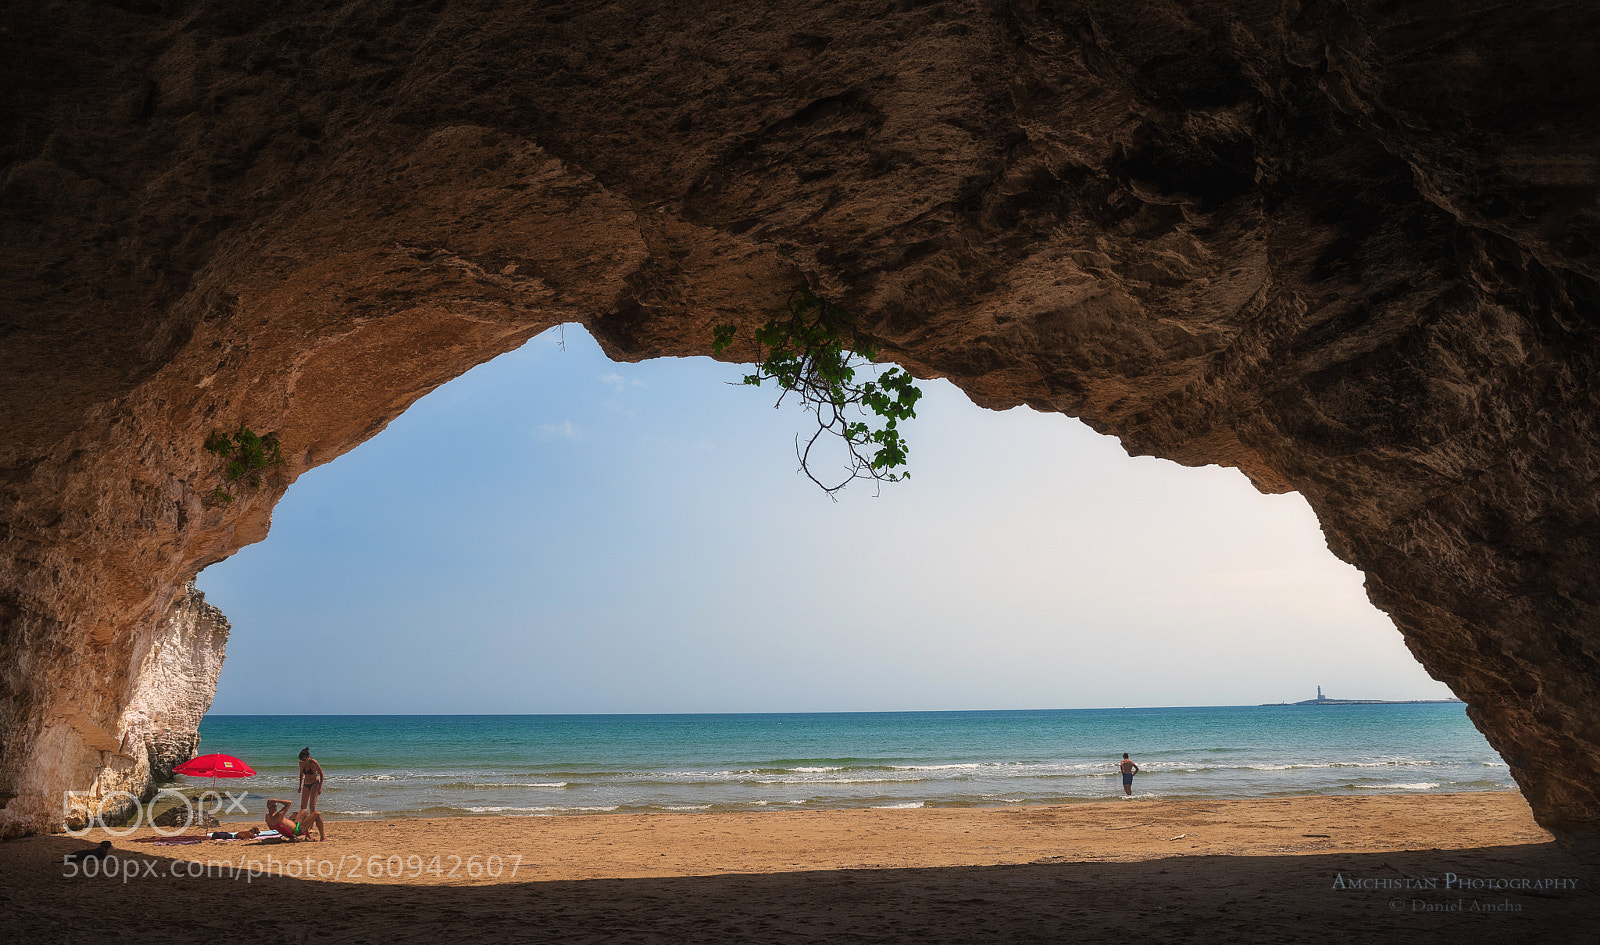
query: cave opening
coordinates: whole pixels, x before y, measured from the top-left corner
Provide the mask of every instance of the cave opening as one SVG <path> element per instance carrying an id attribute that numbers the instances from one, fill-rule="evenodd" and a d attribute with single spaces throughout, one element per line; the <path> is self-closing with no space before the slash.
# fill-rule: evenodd
<path id="1" fill-rule="evenodd" d="M 1055 803 L 1101 796 L 1094 746 L 1103 738 L 1133 740 L 1151 776 L 1140 796 L 1245 796 L 1289 792 L 1351 794 L 1511 790 L 1510 772 L 1456 704 L 1329 708 L 1264 706 L 1318 696 L 1400 700 L 1448 700 L 1364 594 L 1360 573 L 1328 552 L 1315 516 L 1299 494 L 1263 495 L 1235 470 L 1127 456 L 1118 442 L 1060 414 L 982 410 L 948 382 L 933 380 L 909 430 L 914 477 L 876 490 L 861 482 L 830 499 L 799 471 L 792 438 L 809 420 L 793 407 L 773 411 L 773 393 L 739 385 L 740 368 L 701 357 L 613 363 L 580 326 L 554 329 L 433 391 L 362 447 L 303 476 L 278 505 L 271 537 L 206 570 L 198 582 L 235 625 L 212 709 L 200 728 L 205 747 L 260 757 L 266 782 L 290 791 L 298 742 L 315 742 L 337 776 L 327 809 L 343 817 L 728 809 Z M 927 725 L 942 732 L 919 749 L 898 741 Z"/>
<path id="2" fill-rule="evenodd" d="M 797 473 L 792 438 L 805 420 L 792 408 L 774 412 L 770 392 L 736 386 L 737 368 L 701 358 L 612 363 L 581 327 L 549 332 L 433 392 L 359 450 L 303 476 L 277 508 L 271 538 L 207 569 L 198 584 L 236 624 L 213 713 L 449 713 L 855 711 L 1237 705 L 1309 699 L 1315 686 L 1349 699 L 1445 699 L 1451 694 L 1413 659 L 1391 622 L 1365 599 L 1359 571 L 1334 558 L 1302 497 L 1261 495 L 1235 470 L 1128 457 L 1115 441 L 1061 415 L 979 409 L 951 385 L 935 380 L 911 430 L 913 479 L 881 490 L 860 482 L 832 502 Z M 306 671 L 283 680 L 258 671 L 286 654 L 315 654 Z"/>

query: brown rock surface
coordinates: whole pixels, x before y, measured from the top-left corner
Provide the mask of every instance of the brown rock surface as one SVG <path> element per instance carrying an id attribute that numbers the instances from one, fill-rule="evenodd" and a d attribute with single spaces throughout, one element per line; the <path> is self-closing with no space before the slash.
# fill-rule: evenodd
<path id="1" fill-rule="evenodd" d="M 713 323 L 756 320 L 802 279 L 850 304 L 894 359 L 925 376 L 947 376 L 983 406 L 1023 404 L 1079 416 L 1135 453 L 1240 467 L 1264 491 L 1300 490 L 1319 514 L 1333 552 L 1358 566 L 1422 663 L 1463 698 L 1547 828 L 1571 836 L 1600 830 L 1600 453 L 1596 446 L 1600 252 L 1600 14 L 1581 4 L 1003 2 L 714 4 L 198 4 L 13 4 L 0 28 L 0 522 L 1 833 L 52 827 L 60 790 L 82 790 L 85 761 L 121 742 L 141 650 L 195 572 L 265 535 L 273 504 L 296 476 L 355 447 L 435 386 L 557 322 L 584 322 L 619 359 L 708 352 Z M 280 435 L 290 464 L 266 487 L 225 508 L 205 502 L 218 474 L 204 437 L 241 424 Z"/>

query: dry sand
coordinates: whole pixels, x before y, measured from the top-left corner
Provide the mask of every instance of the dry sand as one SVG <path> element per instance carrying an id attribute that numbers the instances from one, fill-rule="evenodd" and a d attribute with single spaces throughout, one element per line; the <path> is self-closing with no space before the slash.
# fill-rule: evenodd
<path id="1" fill-rule="evenodd" d="M 723 814 L 668 814 L 332 822 L 328 842 L 152 844 L 149 828 L 114 839 L 117 876 L 68 876 L 61 856 L 103 838 L 36 837 L 0 845 L 0 898 L 5 942 L 165 941 L 411 942 L 416 941 L 640 942 L 1301 942 L 1598 942 L 1600 911 L 1591 862 L 1555 845 L 1514 792 L 1448 795 L 1127 802 L 1002 809 L 857 810 Z"/>

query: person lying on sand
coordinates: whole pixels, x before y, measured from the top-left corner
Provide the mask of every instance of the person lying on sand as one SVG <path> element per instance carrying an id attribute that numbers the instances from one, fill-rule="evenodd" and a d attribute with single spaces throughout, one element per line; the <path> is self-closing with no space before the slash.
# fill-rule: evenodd
<path id="1" fill-rule="evenodd" d="M 311 839 L 307 831 L 308 827 L 314 824 L 317 829 L 319 841 L 326 841 L 326 834 L 324 821 L 320 812 L 301 812 L 302 819 L 298 821 L 288 819 L 285 815 L 292 805 L 290 801 L 279 799 L 268 799 L 265 821 L 267 827 L 278 831 L 281 837 L 287 840 Z"/>
<path id="2" fill-rule="evenodd" d="M 214 840 L 246 840 L 253 839 L 262 832 L 262 828 L 248 828 L 248 829 L 236 832 L 214 831 L 208 834 L 206 838 Z"/>

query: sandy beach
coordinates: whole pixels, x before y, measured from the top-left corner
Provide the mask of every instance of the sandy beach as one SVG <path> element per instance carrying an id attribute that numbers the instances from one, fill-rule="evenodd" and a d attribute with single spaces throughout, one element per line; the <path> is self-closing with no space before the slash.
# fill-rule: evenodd
<path id="1" fill-rule="evenodd" d="M 494 941 L 662 942 L 1319 941 L 1473 942 L 1589 942 L 1599 915 L 1594 869 L 1551 841 L 1514 792 L 1427 796 L 1333 796 L 1211 801 L 1142 801 L 1045 807 L 334 821 L 326 843 L 215 842 L 158 846 L 149 828 L 113 839 L 115 859 L 88 871 L 62 865 L 63 854 L 103 840 L 104 835 L 34 837 L 0 845 L 3 906 L 18 942 L 77 942 L 158 932 L 169 942 L 226 941 L 247 926 L 259 940 L 327 942 Z"/>

